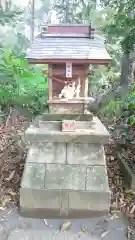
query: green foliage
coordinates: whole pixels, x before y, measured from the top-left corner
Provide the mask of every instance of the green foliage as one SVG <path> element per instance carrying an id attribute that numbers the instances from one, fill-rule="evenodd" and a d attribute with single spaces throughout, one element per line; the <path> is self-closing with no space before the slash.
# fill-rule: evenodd
<path id="1" fill-rule="evenodd" d="M 135 125 L 135 87 L 133 84 L 133 88 L 132 90 L 128 95 L 127 99 L 126 100 L 126 108 L 128 115 L 127 119 L 127 123 L 131 126 Z"/>
<path id="2" fill-rule="evenodd" d="M 102 1 L 104 6 L 111 7 L 113 10 L 113 14 L 109 21 L 107 23 L 106 21 L 106 26 L 104 26 L 104 30 L 108 36 L 110 36 L 114 39 L 118 38 L 116 39 L 119 41 L 123 51 L 126 53 L 130 53 L 134 48 L 135 38 L 135 13 L 134 15 L 135 9 L 135 2 L 134 0 L 122 1 L 120 0 L 116 1 L 112 0 L 114 1 Z"/>
<path id="3" fill-rule="evenodd" d="M 8 8 L 9 9 L 4 10 L 4 9 L 0 7 L 0 24 L 3 25 L 7 24 L 8 23 L 13 24 L 17 23 L 20 19 L 21 15 L 22 17 L 23 12 L 24 11 L 22 11 L 18 8 L 16 7 L 13 9 L 12 10 Z"/>
<path id="4" fill-rule="evenodd" d="M 21 10 L 11 4 L 4 9 L 0 8 L 0 25 L 1 29 L 0 40 L 0 105 L 3 110 L 8 108 L 11 106 L 19 106 L 24 107 L 30 110 L 33 114 L 37 114 L 45 109 L 47 103 L 48 87 L 47 78 L 43 77 L 42 70 L 35 66 L 30 66 L 26 60 L 23 53 L 29 45 L 29 41 L 24 34 L 24 29 L 23 25 L 25 25 L 24 12 L 21 8 Z M 19 20 L 21 21 L 19 24 Z"/>
<path id="5" fill-rule="evenodd" d="M 84 0 L 55 0 L 54 9 L 56 10 L 58 18 L 61 23 L 90 23 L 90 14 L 92 9 L 96 7 L 96 0 L 92 0 L 88 1 Z"/>
<path id="6" fill-rule="evenodd" d="M 110 100 L 112 101 L 108 101 L 110 102 L 108 103 L 101 109 L 100 109 L 99 113 L 109 118 L 115 117 L 120 115 L 122 112 L 122 110 L 123 104 L 121 100 Z"/>
<path id="7" fill-rule="evenodd" d="M 25 57 L 16 57 L 12 52 L 10 48 L 8 51 L 3 53 L 3 56 L 1 64 L 0 81 L 0 105 L 4 106 L 11 105 L 17 105 L 25 107 L 25 106 L 35 114 L 39 113 L 39 111 L 43 111 L 47 102 L 47 95 L 48 87 L 47 78 L 44 78 L 40 71 L 36 69 L 30 68 L 27 62 L 24 58 Z"/>
<path id="8" fill-rule="evenodd" d="M 104 116 L 107 116 L 109 118 L 119 117 L 121 116 L 126 124 L 127 124 L 131 127 L 135 125 L 135 86 L 134 83 L 127 95 L 120 99 L 116 99 L 112 100 L 107 103 L 106 104 L 102 109 L 100 109 L 99 113 Z"/>

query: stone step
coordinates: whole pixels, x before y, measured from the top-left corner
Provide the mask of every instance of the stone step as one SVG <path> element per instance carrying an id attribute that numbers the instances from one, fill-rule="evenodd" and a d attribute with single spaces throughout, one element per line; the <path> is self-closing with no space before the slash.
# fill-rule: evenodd
<path id="1" fill-rule="evenodd" d="M 34 218 L 42 218 L 42 219 L 46 218 L 50 219 L 53 218 L 67 218 L 73 219 L 78 218 L 76 219 L 83 218 L 91 218 L 95 217 L 104 216 L 108 214 L 110 205 L 110 197 L 109 193 L 100 192 L 98 193 L 94 192 L 80 191 L 74 191 L 47 190 L 43 190 L 27 189 L 21 188 L 20 191 L 20 213 L 22 216 Z"/>
<path id="2" fill-rule="evenodd" d="M 103 125 L 100 120 L 96 117 L 93 117 L 93 119 L 90 123 L 89 129 L 87 126 L 87 129 L 82 129 L 77 131 L 67 132 L 62 132 L 61 129 L 59 129 L 58 125 L 61 123 L 57 122 L 57 124 L 52 122 L 47 124 L 47 127 L 39 127 L 39 125 L 32 126 L 27 129 L 25 133 L 26 140 L 32 142 L 30 143 L 53 142 L 60 142 L 58 143 L 65 142 L 70 143 L 74 142 L 83 143 L 95 143 L 106 144 L 109 142 L 110 136 L 107 130 Z"/>
<path id="3" fill-rule="evenodd" d="M 122 228 L 119 228 L 115 227 L 112 229 L 101 229 L 101 234 L 95 233 L 97 234 L 93 234 L 88 232 L 84 233 L 80 231 L 81 232 L 76 233 L 68 232 L 64 232 L 49 230 L 44 230 L 24 229 L 26 230 L 21 229 L 13 230 L 10 235 L 9 234 L 8 240 L 102 240 L 100 239 L 105 240 L 127 240 L 127 228 L 126 230 L 122 224 Z M 97 232 L 99 230 L 98 228 Z"/>
<path id="4" fill-rule="evenodd" d="M 94 240 L 92 237 L 91 239 L 90 236 L 83 233 L 79 233 L 75 234 L 67 232 L 52 231 L 40 230 L 14 230 L 10 235 L 8 239 L 9 240 L 76 240 Z M 100 238 L 96 238 L 95 240 L 99 240 L 100 240 Z"/>

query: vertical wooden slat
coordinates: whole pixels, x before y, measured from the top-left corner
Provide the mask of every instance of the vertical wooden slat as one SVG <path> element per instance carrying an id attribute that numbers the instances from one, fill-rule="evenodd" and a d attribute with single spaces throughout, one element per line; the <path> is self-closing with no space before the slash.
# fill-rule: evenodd
<path id="1" fill-rule="evenodd" d="M 85 90 L 84 97 L 87 98 L 88 96 L 88 77 L 86 77 L 85 82 Z"/>
<path id="2" fill-rule="evenodd" d="M 84 97 L 85 84 L 85 80 L 84 77 L 81 77 L 81 86 L 80 93 L 80 97 Z"/>
<path id="3" fill-rule="evenodd" d="M 52 64 L 49 64 L 48 67 L 48 74 L 49 78 L 48 76 L 48 81 L 49 85 L 48 83 L 49 87 L 48 92 L 48 97 L 49 101 L 52 100 L 52 94 L 53 90 L 52 87 Z"/>
<path id="4" fill-rule="evenodd" d="M 87 98 L 88 96 L 88 74 L 87 76 L 88 69 L 86 67 L 86 72 L 85 85 L 84 97 Z"/>

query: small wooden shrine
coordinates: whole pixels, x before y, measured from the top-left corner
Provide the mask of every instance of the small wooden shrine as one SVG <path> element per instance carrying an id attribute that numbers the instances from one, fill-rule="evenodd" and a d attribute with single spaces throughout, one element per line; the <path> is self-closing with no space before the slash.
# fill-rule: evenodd
<path id="1" fill-rule="evenodd" d="M 48 64 L 49 94 L 49 113 L 43 114 L 41 119 L 29 126 L 25 133 L 26 139 L 29 143 L 29 148 L 20 188 L 20 212 L 23 216 L 41 218 L 61 218 L 65 219 L 69 218 L 73 219 L 80 218 L 89 218 L 101 216 L 108 214 L 110 207 L 111 192 L 109 188 L 104 149 L 104 144 L 108 143 L 110 135 L 98 118 L 87 111 L 87 106 L 91 100 L 88 96 L 88 77 L 91 73 L 89 70 L 89 64 L 108 64 L 110 59 L 104 45 L 104 41 L 94 33 L 94 29 L 89 26 L 79 25 L 50 25 L 47 29 L 40 34 L 34 41 L 28 54 L 28 59 L 30 63 Z"/>
<path id="2" fill-rule="evenodd" d="M 90 26 L 86 25 L 49 25 L 47 28 L 43 29 L 40 35 L 36 38 L 28 55 L 28 60 L 30 63 L 41 64 L 48 64 L 48 71 L 49 89 L 48 100 L 50 112 L 61 112 L 65 111 L 72 112 L 74 109 L 74 112 L 83 113 L 87 106 L 90 101 L 88 97 L 88 77 L 91 73 L 89 70 L 89 65 L 94 64 L 108 64 L 110 60 L 110 57 L 107 52 L 104 45 L 104 41 L 100 37 L 95 34 L 95 30 Z"/>

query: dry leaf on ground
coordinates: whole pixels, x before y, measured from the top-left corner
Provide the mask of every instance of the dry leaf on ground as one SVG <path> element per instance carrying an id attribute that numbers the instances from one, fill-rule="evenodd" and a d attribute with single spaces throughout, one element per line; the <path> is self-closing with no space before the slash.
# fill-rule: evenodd
<path id="1" fill-rule="evenodd" d="M 8 178 L 5 178 L 6 181 L 11 181 L 13 178 L 15 174 L 15 170 L 13 170 L 10 174 Z"/>
<path id="2" fill-rule="evenodd" d="M 63 223 L 60 228 L 61 231 L 68 231 L 72 229 L 72 222 L 71 221 L 67 221 Z"/>

